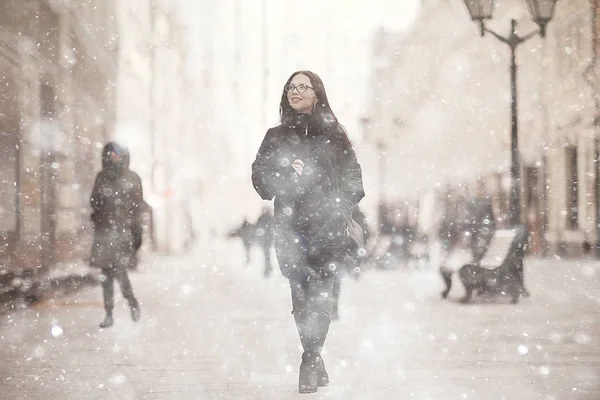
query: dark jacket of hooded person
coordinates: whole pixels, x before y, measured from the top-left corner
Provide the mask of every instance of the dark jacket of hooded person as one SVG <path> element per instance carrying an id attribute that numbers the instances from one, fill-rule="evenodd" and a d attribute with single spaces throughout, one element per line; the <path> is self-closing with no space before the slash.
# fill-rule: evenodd
<path id="1" fill-rule="evenodd" d="M 92 266 L 105 269 L 116 269 L 132 267 L 135 262 L 135 254 L 138 240 L 137 235 L 140 227 L 143 202 L 143 191 L 140 177 L 128 168 L 128 153 L 125 148 L 114 142 L 110 142 L 104 148 L 102 154 L 102 170 L 97 174 L 90 202 L 92 209 L 91 217 L 94 227 L 94 240 L 92 248 L 91 262 Z"/>

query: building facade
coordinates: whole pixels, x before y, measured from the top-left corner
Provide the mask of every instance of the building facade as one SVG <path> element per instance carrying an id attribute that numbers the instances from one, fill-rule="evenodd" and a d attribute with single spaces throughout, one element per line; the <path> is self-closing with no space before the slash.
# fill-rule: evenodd
<path id="1" fill-rule="evenodd" d="M 99 148 L 109 137 L 114 127 L 114 97 L 117 66 L 118 31 L 114 18 L 114 0 L 106 0 L 81 3 L 64 0 L 8 0 L 0 3 L 0 147 L 0 271 L 26 269 L 43 275 L 59 262 L 82 257 L 88 252 L 91 233 L 89 221 L 89 196 L 93 183 L 93 172 L 99 164 Z"/>
<path id="2" fill-rule="evenodd" d="M 381 197 L 395 199 L 418 198 L 429 191 L 447 187 L 470 188 L 467 193 L 473 192 L 478 182 L 484 182 L 487 191 L 493 196 L 499 227 L 507 223 L 511 135 L 510 92 L 510 49 L 490 34 L 480 37 L 477 27 L 470 19 L 466 8 L 438 0 L 424 0 L 421 4 L 421 13 L 411 30 L 401 33 L 379 32 L 374 41 L 373 72 L 367 128 L 367 136 L 374 146 L 383 150 L 379 152 Z M 517 86 L 519 145 L 523 218 L 533 235 L 537 254 L 543 252 L 545 198 L 539 194 L 544 186 L 543 148 L 544 140 L 543 121 L 538 111 L 544 102 L 540 72 L 543 68 L 541 50 L 543 40 L 536 37 L 517 48 L 518 77 Z M 525 5 L 515 1 L 505 1 L 496 8 L 493 20 L 488 21 L 488 27 L 502 35 L 509 34 L 510 19 L 517 20 L 519 34 L 523 35 L 537 28 L 527 14 Z"/>
<path id="3" fill-rule="evenodd" d="M 193 204 L 198 196 L 196 174 L 204 168 L 198 158 L 198 153 L 201 149 L 203 132 L 198 123 L 209 117 L 205 111 L 197 107 L 199 98 L 194 98 L 194 83 L 187 68 L 189 50 L 187 32 L 183 25 L 175 3 L 167 0 L 136 1 L 118 3 L 118 13 L 121 41 L 117 96 L 117 126 L 115 132 L 115 139 L 129 148 L 131 153 L 131 168 L 139 174 L 143 183 L 145 199 L 152 209 L 151 218 L 148 222 L 148 238 L 152 248 L 161 252 L 175 253 L 184 251 L 195 239 L 193 222 L 191 217 Z M 202 81 L 205 73 L 200 70 L 196 80 Z M 201 91 L 204 101 L 208 102 L 210 95 Z"/>
<path id="4" fill-rule="evenodd" d="M 519 146 L 521 170 L 521 198 L 522 220 L 532 234 L 532 252 L 536 254 L 553 254 L 565 256 L 577 256 L 600 246 L 600 124 L 600 18 L 598 14 L 598 0 L 564 0 L 557 3 L 553 20 L 548 24 L 546 39 L 533 39 L 517 49 L 518 79 Z M 445 110 L 453 109 L 452 99 L 456 99 L 465 112 L 453 112 L 452 118 L 443 118 L 443 125 L 453 136 L 444 143 L 448 149 L 458 143 L 457 152 L 444 152 L 449 163 L 444 164 L 438 147 L 436 151 L 438 177 L 426 183 L 430 186 L 437 180 L 443 184 L 473 181 L 482 175 L 489 192 L 494 194 L 498 215 L 506 214 L 510 177 L 508 173 L 510 128 L 507 112 L 502 111 L 508 103 L 508 84 L 489 81 L 503 75 L 508 77 L 508 63 L 505 46 L 477 38 L 479 44 L 456 32 L 449 41 L 440 39 L 439 32 L 427 41 L 427 34 L 419 33 L 418 22 L 415 32 L 395 37 L 396 44 L 386 44 L 383 49 L 384 59 L 376 57 L 379 67 L 373 69 L 378 77 L 372 85 L 377 95 L 370 112 L 374 121 L 370 126 L 386 136 L 395 129 L 392 122 L 403 109 L 410 111 L 405 114 L 414 125 L 414 116 L 420 112 L 415 106 L 428 110 L 424 105 L 432 100 L 422 96 L 423 90 L 433 85 L 432 96 L 443 100 Z M 520 36 L 535 29 L 528 16 L 501 6 L 488 26 L 502 34 L 497 21 L 507 21 L 509 17 L 517 19 Z M 427 23 L 426 31 L 430 32 L 431 21 L 440 17 L 438 28 L 447 20 L 461 33 L 458 15 L 450 17 L 438 1 L 423 1 Z M 411 127 L 404 124 L 406 138 L 419 131 L 418 141 L 430 146 L 437 144 L 429 141 L 421 126 Z M 426 149 L 415 151 L 417 144 L 409 144 L 402 141 L 417 158 L 409 162 L 412 168 L 422 162 Z M 463 171 L 453 153 L 461 158 L 474 153 L 487 157 L 486 163 L 475 162 L 478 157 L 471 157 Z M 437 66 L 428 72 L 425 66 L 410 61 L 412 52 L 426 56 L 427 63 Z M 439 125 L 439 114 L 428 112 L 428 116 Z M 434 54 L 441 54 L 455 64 L 445 62 Z M 468 80 L 461 81 L 460 69 L 468 75 Z M 446 43 L 442 51 L 432 51 L 441 43 Z M 381 48 L 381 33 L 374 46 Z M 428 79 L 425 85 L 413 84 Z M 428 4 L 438 6 L 434 11 Z M 389 82 L 401 82 L 398 86 Z"/>
<path id="5" fill-rule="evenodd" d="M 153 6 L 153 1 L 136 0 L 116 3 L 116 16 L 119 29 L 119 68 L 117 74 L 117 79 L 115 99 L 116 103 L 116 122 L 113 134 L 115 140 L 129 149 L 130 153 L 130 168 L 136 172 L 141 177 L 146 203 L 152 197 L 151 186 L 152 149 L 150 137 L 153 126 L 151 81 L 151 64 L 153 60 L 152 14 Z M 156 248 L 152 209 L 148 208 L 144 214 L 148 218 L 144 221 L 146 228 L 146 234 L 143 242 L 144 250 Z"/>
<path id="6" fill-rule="evenodd" d="M 596 222 L 595 199 L 599 187 L 595 179 L 597 173 L 595 158 L 595 140 L 598 134 L 595 122 L 597 112 L 595 100 L 598 92 L 598 86 L 595 80 L 597 57 L 593 53 L 593 2 L 582 0 L 565 0 L 557 3 L 554 19 L 549 28 L 544 50 L 544 83 L 546 104 L 542 110 L 549 141 L 545 149 L 548 172 L 548 231 L 547 240 L 551 253 L 563 255 L 579 255 L 588 245 L 596 242 Z"/>

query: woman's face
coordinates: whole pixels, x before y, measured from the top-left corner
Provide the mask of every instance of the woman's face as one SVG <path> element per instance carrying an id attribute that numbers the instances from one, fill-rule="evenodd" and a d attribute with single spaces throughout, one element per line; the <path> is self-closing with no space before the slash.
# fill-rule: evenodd
<path id="1" fill-rule="evenodd" d="M 308 76 L 301 74 L 297 74 L 288 85 L 285 89 L 287 93 L 287 98 L 290 105 L 297 113 L 308 114 L 312 113 L 315 104 L 318 100 L 316 97 L 314 89 Z"/>

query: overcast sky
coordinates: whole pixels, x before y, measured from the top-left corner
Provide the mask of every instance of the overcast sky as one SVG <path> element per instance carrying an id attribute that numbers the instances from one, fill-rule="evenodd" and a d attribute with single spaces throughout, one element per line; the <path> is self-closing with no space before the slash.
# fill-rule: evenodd
<path id="1" fill-rule="evenodd" d="M 294 70 L 307 69 L 315 71 L 323 78 L 334 111 L 360 149 L 362 128 L 358 120 L 366 114 L 367 88 L 371 65 L 371 47 L 374 32 L 382 25 L 389 30 L 401 31 L 409 28 L 418 15 L 420 0 L 371 1 L 367 0 L 305 0 L 301 2 L 289 0 L 221 0 L 213 2 L 190 0 L 179 0 L 181 21 L 186 27 L 189 44 L 188 71 L 195 85 L 202 85 L 201 71 L 208 64 L 211 87 L 199 87 L 197 109 L 204 110 L 210 121 L 215 151 L 210 155 L 221 170 L 227 171 L 229 190 L 236 190 L 235 196 L 249 200 L 248 210 L 258 210 L 259 200 L 249 183 L 249 166 L 267 129 L 277 124 L 279 99 L 286 79 Z M 376 173 L 364 159 L 366 180 L 374 184 L 375 180 L 368 175 Z"/>

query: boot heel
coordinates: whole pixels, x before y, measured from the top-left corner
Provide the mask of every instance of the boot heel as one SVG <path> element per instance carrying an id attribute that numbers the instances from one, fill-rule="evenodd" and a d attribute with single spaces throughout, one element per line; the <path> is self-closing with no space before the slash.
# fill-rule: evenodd
<path id="1" fill-rule="evenodd" d="M 318 389 L 318 384 L 316 367 L 314 363 L 307 363 L 303 362 L 300 366 L 299 373 L 299 393 L 304 394 L 315 393 Z"/>
<path id="2" fill-rule="evenodd" d="M 112 314 L 108 313 L 110 314 L 107 314 L 104 321 L 100 324 L 100 328 L 102 328 L 102 329 L 111 327 L 113 324 L 114 323 Z"/>
<path id="3" fill-rule="evenodd" d="M 322 357 L 319 357 L 319 358 L 316 364 L 316 369 L 318 385 L 320 387 L 328 386 L 330 382 L 329 377 L 324 364 Z"/>

